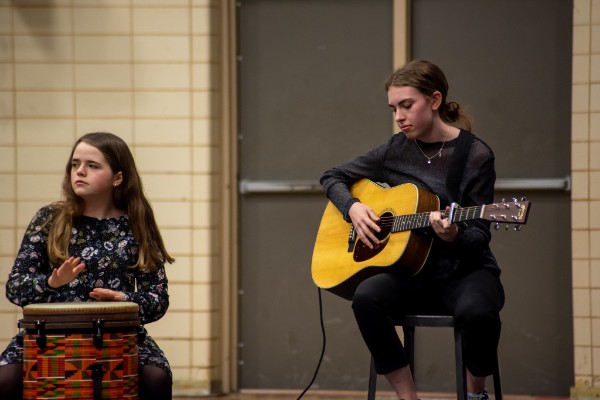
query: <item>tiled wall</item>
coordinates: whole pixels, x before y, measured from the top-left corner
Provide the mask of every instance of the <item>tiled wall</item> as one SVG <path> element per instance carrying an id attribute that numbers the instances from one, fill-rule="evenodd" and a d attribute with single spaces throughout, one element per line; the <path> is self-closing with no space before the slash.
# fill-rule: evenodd
<path id="1" fill-rule="evenodd" d="M 572 143 L 572 216 L 573 292 L 575 375 L 576 385 L 572 392 L 573 397 L 600 396 L 600 0 L 574 0 L 573 54 Z"/>
<path id="2" fill-rule="evenodd" d="M 172 365 L 176 383 L 208 390 L 213 382 L 221 379 L 219 332 L 220 328 L 220 267 L 218 219 L 220 202 L 221 106 L 220 23 L 224 2 L 217 0 L 0 0 L 0 188 L 0 300 L 0 341 L 5 344 L 16 332 L 20 310 L 4 299 L 4 285 L 25 228 L 37 208 L 59 198 L 62 173 L 74 139 L 89 131 L 110 131 L 124 138 L 131 147 L 169 251 L 178 261 L 167 270 L 170 283 L 171 305 L 166 317 L 147 328 L 165 351 Z"/>

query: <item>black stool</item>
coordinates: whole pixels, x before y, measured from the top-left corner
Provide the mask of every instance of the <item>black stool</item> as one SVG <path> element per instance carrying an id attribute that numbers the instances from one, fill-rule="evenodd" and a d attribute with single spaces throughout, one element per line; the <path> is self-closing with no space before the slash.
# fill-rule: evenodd
<path id="1" fill-rule="evenodd" d="M 453 316 L 441 315 L 407 315 L 395 324 L 402 327 L 404 334 L 404 346 L 408 358 L 411 371 L 414 378 L 414 345 L 415 327 L 454 327 L 455 347 L 456 373 L 457 399 L 461 399 L 468 400 L 467 394 L 466 375 L 466 367 L 463 363 L 463 355 L 464 343 L 462 333 L 460 329 L 456 328 Z M 377 376 L 374 366 L 373 358 L 371 360 L 368 394 L 368 400 L 375 400 Z M 502 396 L 499 369 L 497 357 L 493 374 L 493 380 L 495 400 L 502 400 Z"/>

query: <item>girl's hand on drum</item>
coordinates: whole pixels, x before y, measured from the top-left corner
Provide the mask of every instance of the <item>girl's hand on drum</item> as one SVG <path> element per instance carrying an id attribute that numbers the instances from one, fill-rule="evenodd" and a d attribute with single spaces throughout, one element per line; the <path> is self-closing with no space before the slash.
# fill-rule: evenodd
<path id="1" fill-rule="evenodd" d="M 94 288 L 92 292 L 90 292 L 90 297 L 96 300 L 101 301 L 125 301 L 125 295 L 124 293 L 103 288 Z"/>
<path id="2" fill-rule="evenodd" d="M 53 269 L 52 273 L 48 280 L 49 286 L 53 288 L 58 288 L 70 282 L 76 278 L 85 268 L 85 264 L 82 262 L 80 257 L 70 257 L 57 269 Z"/>

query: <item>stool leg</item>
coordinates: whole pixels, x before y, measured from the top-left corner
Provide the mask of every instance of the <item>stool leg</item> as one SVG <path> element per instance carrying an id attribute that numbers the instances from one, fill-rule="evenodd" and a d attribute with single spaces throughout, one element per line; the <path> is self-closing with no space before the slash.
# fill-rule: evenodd
<path id="1" fill-rule="evenodd" d="M 375 400 L 376 387 L 377 381 L 377 374 L 374 366 L 374 362 L 373 357 L 371 357 L 370 372 L 369 377 L 368 392 L 368 396 L 367 400 Z"/>
<path id="2" fill-rule="evenodd" d="M 500 375 L 498 358 L 496 355 L 496 363 L 495 370 L 493 374 L 495 400 L 502 400 L 502 393 Z"/>
<path id="3" fill-rule="evenodd" d="M 410 368 L 414 380 L 415 375 L 414 358 L 415 331 L 415 326 L 404 326 L 402 327 L 404 334 L 404 346 L 407 356 Z"/>
<path id="4" fill-rule="evenodd" d="M 468 400 L 467 384 L 466 379 L 466 367 L 464 364 L 463 356 L 464 352 L 464 344 L 462 332 L 461 330 L 455 327 L 454 329 L 455 343 L 456 376 L 457 396 L 458 400 Z"/>

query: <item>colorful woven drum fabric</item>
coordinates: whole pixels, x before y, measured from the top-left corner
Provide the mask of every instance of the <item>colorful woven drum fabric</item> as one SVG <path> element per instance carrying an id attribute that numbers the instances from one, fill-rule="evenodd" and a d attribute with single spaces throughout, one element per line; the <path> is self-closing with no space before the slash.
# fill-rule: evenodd
<path id="1" fill-rule="evenodd" d="M 24 400 L 51 399 L 138 399 L 138 339 L 140 335 L 139 317 L 137 315 L 137 305 L 123 313 L 116 313 L 113 307 L 124 303 L 89 303 L 97 306 L 85 305 L 85 312 L 77 314 L 72 308 L 68 314 L 64 314 L 64 304 L 57 304 L 53 310 L 50 304 L 38 305 L 45 307 L 41 312 L 24 308 L 24 317 L 18 324 L 25 328 L 24 343 Z M 93 323 L 101 320 L 100 326 Z M 50 315 L 55 311 L 57 315 Z"/>

